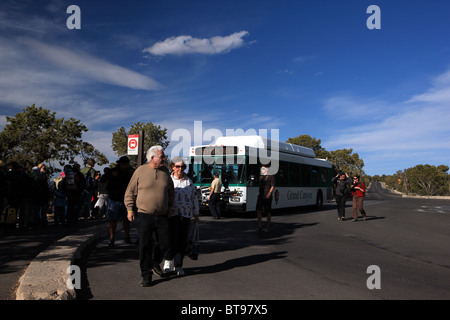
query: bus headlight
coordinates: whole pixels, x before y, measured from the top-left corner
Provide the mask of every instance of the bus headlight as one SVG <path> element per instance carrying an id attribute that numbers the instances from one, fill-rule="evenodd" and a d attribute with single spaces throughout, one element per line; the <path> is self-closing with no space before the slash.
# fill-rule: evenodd
<path id="1" fill-rule="evenodd" d="M 231 197 L 230 198 L 230 202 L 240 202 L 240 198 L 241 200 L 240 196 L 233 196 Z"/>

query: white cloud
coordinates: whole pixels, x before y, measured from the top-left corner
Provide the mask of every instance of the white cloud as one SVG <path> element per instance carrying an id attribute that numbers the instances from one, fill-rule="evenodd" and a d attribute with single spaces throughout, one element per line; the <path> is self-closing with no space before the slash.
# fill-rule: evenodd
<path id="1" fill-rule="evenodd" d="M 442 108 L 436 107 L 420 107 L 418 109 L 404 112 L 400 114 L 388 117 L 383 121 L 379 123 L 363 123 L 356 125 L 346 125 L 347 129 L 345 133 L 339 134 L 328 141 L 328 145 L 333 146 L 344 145 L 360 151 L 369 152 L 390 152 L 396 150 L 411 151 L 420 150 L 429 152 L 431 150 L 442 148 L 450 148 L 450 130 L 448 125 L 450 118 L 447 111 Z"/>
<path id="2" fill-rule="evenodd" d="M 317 59 L 316 58 L 316 56 L 306 55 L 302 55 L 304 56 L 299 56 L 293 59 L 293 61 L 297 64 L 303 64 L 309 61 Z"/>
<path id="3" fill-rule="evenodd" d="M 430 103 L 437 104 L 443 103 L 448 105 L 450 101 L 450 71 L 448 71 L 438 76 L 432 81 L 433 85 L 428 91 L 422 94 L 417 95 L 413 96 L 409 102 L 413 103 L 418 102 Z"/>
<path id="4" fill-rule="evenodd" d="M 224 37 L 220 36 L 216 36 L 208 39 L 201 39 L 195 38 L 189 35 L 185 35 L 169 38 L 161 42 L 157 42 L 152 46 L 144 49 L 143 52 L 147 52 L 158 56 L 162 56 L 171 54 L 178 55 L 198 53 L 203 54 L 217 54 L 226 53 L 234 49 L 241 47 L 244 43 L 243 37 L 247 36 L 249 33 L 246 31 L 240 31 Z"/>
<path id="5" fill-rule="evenodd" d="M 104 60 L 80 51 L 75 51 L 45 44 L 28 38 L 25 38 L 20 41 L 29 46 L 31 50 L 47 60 L 51 63 L 70 70 L 76 74 L 94 80 L 104 83 L 135 89 L 150 90 L 158 90 L 163 87 L 153 79 L 133 71 L 117 65 L 112 64 Z"/>
<path id="6" fill-rule="evenodd" d="M 425 93 L 416 95 L 402 103 L 394 103 L 390 104 L 386 101 L 377 101 L 373 99 L 368 103 L 363 99 L 351 97 L 344 98 L 340 97 L 331 98 L 323 105 L 325 110 L 330 111 L 330 102 L 340 102 L 341 107 L 345 107 L 348 102 L 348 110 L 361 111 L 359 117 L 352 117 L 350 122 L 343 122 L 342 128 L 337 129 L 336 134 L 324 140 L 323 146 L 329 150 L 344 148 L 351 148 L 363 158 L 367 167 L 373 168 L 382 166 L 379 162 L 386 163 L 396 160 L 397 170 L 401 170 L 421 163 L 438 164 L 449 164 L 450 154 L 450 113 L 448 107 L 450 103 L 450 72 L 447 72 L 433 79 L 431 87 Z M 373 108 L 376 112 L 371 112 L 369 108 Z M 374 174 L 384 172 L 370 172 Z M 353 114 L 345 111 L 347 115 Z M 369 112 L 368 116 L 363 113 Z M 382 114 L 382 119 L 378 116 Z"/>
<path id="7" fill-rule="evenodd" d="M 374 118 L 380 118 L 386 115 L 387 112 L 390 112 L 397 107 L 391 105 L 386 101 L 374 99 L 361 98 L 350 95 L 338 95 L 325 100 L 323 107 L 324 111 L 332 117 L 333 119 L 341 121 L 353 121 L 355 120 L 364 121 L 367 117 L 373 121 Z"/>

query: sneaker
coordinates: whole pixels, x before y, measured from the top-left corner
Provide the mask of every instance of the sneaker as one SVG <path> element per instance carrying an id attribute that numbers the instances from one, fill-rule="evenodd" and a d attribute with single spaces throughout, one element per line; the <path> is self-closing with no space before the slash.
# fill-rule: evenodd
<path id="1" fill-rule="evenodd" d="M 115 239 L 110 239 L 108 243 L 109 248 L 110 247 L 113 247 L 115 243 Z"/>
<path id="2" fill-rule="evenodd" d="M 151 277 L 149 278 L 143 278 L 141 282 L 141 287 L 150 287 L 152 282 L 152 278 Z"/>
<path id="3" fill-rule="evenodd" d="M 353 222 L 358 222 L 358 219 L 356 218 L 357 219 L 353 219 Z"/>
<path id="4" fill-rule="evenodd" d="M 181 267 L 177 267 L 176 266 L 175 271 L 178 276 L 183 276 L 185 275 L 184 271 Z"/>
<path id="5" fill-rule="evenodd" d="M 163 267 L 164 273 L 169 273 L 171 270 L 171 260 L 164 260 L 164 269 Z"/>

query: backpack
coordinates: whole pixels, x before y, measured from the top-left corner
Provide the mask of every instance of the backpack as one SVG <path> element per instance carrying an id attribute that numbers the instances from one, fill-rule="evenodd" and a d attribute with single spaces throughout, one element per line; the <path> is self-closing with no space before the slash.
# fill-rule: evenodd
<path id="1" fill-rule="evenodd" d="M 86 190 L 90 190 L 90 191 L 94 189 L 94 178 L 93 178 L 91 173 L 93 169 L 91 168 L 87 171 L 86 176 Z"/>
<path id="2" fill-rule="evenodd" d="M 73 191 L 78 189 L 76 184 L 75 181 L 75 175 L 72 169 L 67 169 L 69 170 L 65 171 L 66 185 L 66 190 Z"/>
<path id="3" fill-rule="evenodd" d="M 365 192 L 363 192 L 363 197 L 367 196 L 366 195 L 366 193 L 367 191 L 363 182 L 359 182 L 359 187 L 365 190 Z"/>

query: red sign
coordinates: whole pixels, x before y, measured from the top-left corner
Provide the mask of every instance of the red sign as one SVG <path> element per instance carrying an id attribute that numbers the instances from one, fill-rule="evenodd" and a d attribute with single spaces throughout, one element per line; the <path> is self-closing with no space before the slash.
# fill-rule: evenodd
<path id="1" fill-rule="evenodd" d="M 130 148 L 131 149 L 135 149 L 137 147 L 137 143 L 138 143 L 136 139 L 130 139 L 128 144 Z"/>

